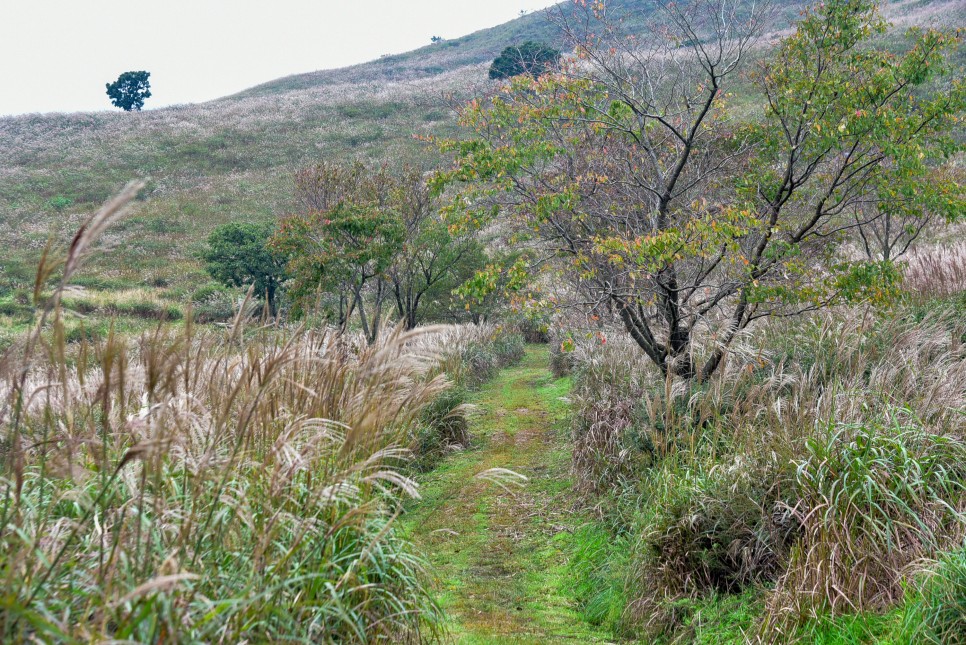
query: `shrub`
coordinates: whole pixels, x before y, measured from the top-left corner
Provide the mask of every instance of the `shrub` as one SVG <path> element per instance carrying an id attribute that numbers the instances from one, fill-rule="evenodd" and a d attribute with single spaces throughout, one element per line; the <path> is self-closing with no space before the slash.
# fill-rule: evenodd
<path id="1" fill-rule="evenodd" d="M 500 329 L 496 334 L 492 341 L 492 350 L 495 355 L 495 363 L 498 368 L 506 367 L 514 364 L 518 362 L 523 358 L 525 351 L 525 343 L 524 336 L 520 333 L 512 330 Z"/>
<path id="2" fill-rule="evenodd" d="M 20 317 L 31 314 L 33 310 L 29 307 L 13 301 L 2 301 L 0 304 L 0 315 L 14 317 Z"/>
<path id="3" fill-rule="evenodd" d="M 518 46 L 507 46 L 492 63 L 489 72 L 489 79 L 505 79 L 524 74 L 537 77 L 553 69 L 559 64 L 560 52 L 542 43 L 528 41 Z"/>
<path id="4" fill-rule="evenodd" d="M 416 458 L 414 464 L 417 469 L 425 471 L 432 469 L 448 451 L 467 447 L 470 440 L 469 428 L 466 414 L 467 410 L 466 400 L 467 392 L 464 387 L 457 385 L 444 391 L 431 402 L 420 414 L 414 444 L 414 451 Z"/>
<path id="5" fill-rule="evenodd" d="M 73 201 L 71 198 L 61 195 L 56 195 L 48 200 L 49 206 L 55 210 L 61 211 L 73 205 Z"/>
<path id="6" fill-rule="evenodd" d="M 202 323 L 224 322 L 231 321 L 235 316 L 237 307 L 236 300 L 236 295 L 232 292 L 219 286 L 208 285 L 200 288 L 193 293 L 191 298 L 193 305 L 193 313 L 195 321 Z"/>
<path id="7" fill-rule="evenodd" d="M 225 288 L 220 285 L 212 284 L 207 284 L 194 290 L 191 294 L 190 299 L 193 304 L 202 304 L 211 297 L 217 295 L 228 292 Z"/>
<path id="8" fill-rule="evenodd" d="M 498 369 L 512 364 L 522 358 L 525 348 L 522 337 L 514 331 L 492 325 L 463 324 L 446 328 L 447 331 L 434 336 L 434 340 L 447 349 L 438 369 L 444 372 L 457 384 L 472 390 L 491 379 Z"/>
<path id="9" fill-rule="evenodd" d="M 99 326 L 89 326 L 82 323 L 67 329 L 64 335 L 64 341 L 71 344 L 92 343 L 99 341 L 105 337 L 104 330 Z"/>
<path id="10" fill-rule="evenodd" d="M 600 495 L 633 481 L 641 461 L 648 462 L 654 445 L 646 439 L 648 432 L 641 424 L 645 393 L 656 373 L 638 359 L 628 341 L 621 335 L 608 342 L 602 342 L 602 335 L 582 336 L 574 333 L 573 338 L 565 341 L 568 351 L 561 353 L 561 360 L 568 360 L 573 367 L 573 386 L 570 394 L 573 405 L 572 433 L 574 442 L 573 459 L 577 489 L 584 494 Z M 641 445 L 635 450 L 630 443 L 636 441 Z"/>
<path id="11" fill-rule="evenodd" d="M 561 378 L 570 375 L 573 370 L 575 362 L 573 352 L 574 344 L 568 333 L 557 327 L 551 327 L 548 333 L 549 355 L 549 368 L 552 374 L 557 378 Z"/>
<path id="12" fill-rule="evenodd" d="M 680 601 L 718 594 L 734 594 L 777 579 L 790 545 L 798 536 L 798 524 L 786 510 L 792 494 L 789 467 L 776 458 L 753 455 L 715 464 L 702 459 L 697 468 L 668 463 L 650 473 L 645 488 L 648 509 L 639 522 L 640 538 L 633 557 L 630 586 L 633 591 L 626 619 L 633 625 L 642 625 L 652 636 L 670 632 L 684 622 L 689 605 Z"/>
<path id="13" fill-rule="evenodd" d="M 119 315 L 124 315 L 139 318 L 153 320 L 164 320 L 171 321 L 180 320 L 183 316 L 181 309 L 175 305 L 154 301 L 145 300 L 141 301 L 122 301 L 114 303 L 108 306 L 108 310 Z"/>
<path id="14" fill-rule="evenodd" d="M 552 321 L 549 315 L 542 311 L 538 310 L 525 311 L 523 315 L 518 316 L 518 321 L 516 325 L 525 343 L 532 344 L 546 344 L 550 342 L 551 323 Z"/>
<path id="15" fill-rule="evenodd" d="M 467 420 L 469 391 L 478 387 L 494 376 L 498 369 L 521 359 L 525 350 L 521 335 L 490 325 L 465 325 L 428 328 L 432 331 L 423 337 L 420 345 L 411 349 L 417 353 L 427 351 L 440 357 L 430 375 L 444 375 L 454 383 L 451 388 L 442 393 L 423 410 L 411 442 L 416 457 L 415 466 L 419 469 L 426 470 L 433 467 L 446 452 L 467 447 L 471 441 Z"/>

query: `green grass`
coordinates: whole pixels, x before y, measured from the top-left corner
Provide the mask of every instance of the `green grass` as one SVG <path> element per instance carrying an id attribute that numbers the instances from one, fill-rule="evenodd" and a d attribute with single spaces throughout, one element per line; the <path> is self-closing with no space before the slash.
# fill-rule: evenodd
<path id="1" fill-rule="evenodd" d="M 477 439 L 473 448 L 450 457 L 422 481 L 422 500 L 411 505 L 404 521 L 408 534 L 425 553 L 438 580 L 438 600 L 450 619 L 448 629 L 459 643 L 491 643 L 600 642 L 609 636 L 585 620 L 573 585 L 570 561 L 587 535 L 581 528 L 590 519 L 572 511 L 569 446 L 566 437 L 568 406 L 563 399 L 570 390 L 570 378 L 554 379 L 547 373 L 547 348 L 530 346 L 521 365 L 506 369 L 470 399 L 479 408 L 470 423 L 470 433 Z M 492 468 L 507 468 L 529 477 L 523 487 L 506 490 L 475 475 Z"/>

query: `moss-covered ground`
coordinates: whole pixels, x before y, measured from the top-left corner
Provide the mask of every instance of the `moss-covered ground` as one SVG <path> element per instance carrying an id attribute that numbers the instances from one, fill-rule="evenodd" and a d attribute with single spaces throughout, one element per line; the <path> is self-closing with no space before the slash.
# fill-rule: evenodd
<path id="1" fill-rule="evenodd" d="M 459 643 L 608 642 L 608 637 L 583 620 L 568 574 L 581 529 L 590 519 L 575 510 L 569 469 L 570 453 L 567 426 L 569 379 L 554 379 L 548 371 L 546 347 L 529 347 L 521 363 L 505 370 L 473 396 L 476 407 L 471 426 L 474 447 L 452 455 L 422 481 L 422 499 L 412 505 L 404 520 L 408 533 L 427 558 L 437 582 L 440 604 L 449 616 L 448 634 Z M 529 478 L 520 486 L 501 486 L 478 474 L 493 468 L 506 468 Z"/>

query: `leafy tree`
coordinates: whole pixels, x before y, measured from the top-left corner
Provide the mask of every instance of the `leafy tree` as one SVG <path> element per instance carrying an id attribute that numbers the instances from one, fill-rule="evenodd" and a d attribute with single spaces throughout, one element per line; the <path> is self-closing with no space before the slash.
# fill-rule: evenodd
<path id="1" fill-rule="evenodd" d="M 328 294 L 334 294 L 337 299 L 336 314 L 340 326 L 345 328 L 352 314 L 356 313 L 367 340 L 373 343 L 378 335 L 385 305 L 391 294 L 388 272 L 403 245 L 405 228 L 400 217 L 390 203 L 391 176 L 384 167 L 372 172 L 359 162 L 351 166 L 324 163 L 300 172 L 296 177 L 297 197 L 309 212 L 290 216 L 283 221 L 271 245 L 290 257 L 288 266 L 291 276 L 291 291 L 298 313 L 304 313 Z"/>
<path id="2" fill-rule="evenodd" d="M 267 244 L 275 231 L 272 224 L 230 223 L 218 227 L 209 236 L 207 249 L 202 253 L 206 269 L 213 278 L 229 286 L 245 287 L 251 285 L 259 296 L 264 296 L 271 315 L 277 314 L 276 297 L 285 276 L 285 257 Z"/>
<path id="3" fill-rule="evenodd" d="M 525 74 L 533 77 L 537 77 L 556 68 L 560 59 L 560 52 L 544 44 L 530 41 L 518 46 L 507 46 L 490 66 L 489 73 L 489 79 L 505 79 Z"/>
<path id="4" fill-rule="evenodd" d="M 359 322 L 370 343 L 377 337 L 387 304 L 394 304 L 397 316 L 410 329 L 420 323 L 426 311 L 451 311 L 457 303 L 451 292 L 485 262 L 484 249 L 469 232 L 452 232 L 440 217 L 438 197 L 419 171 L 410 168 L 393 174 L 385 166 L 373 169 L 359 163 L 348 166 L 325 163 L 300 171 L 296 176 L 296 196 L 306 212 L 286 219 L 273 243 L 290 255 L 291 291 L 300 312 L 334 294 L 337 300 L 329 304 L 343 328 L 353 313 L 358 314 Z"/>
<path id="5" fill-rule="evenodd" d="M 450 317 L 460 307 L 453 291 L 471 277 L 485 263 L 486 257 L 483 247 L 469 230 L 451 230 L 441 217 L 437 195 L 419 171 L 409 168 L 397 177 L 392 192 L 392 202 L 402 218 L 406 230 L 405 241 L 389 272 L 398 316 L 408 329 L 416 327 L 427 310 L 435 309 L 438 317 Z"/>
<path id="6" fill-rule="evenodd" d="M 526 253 L 514 249 L 514 251 L 497 251 L 490 256 L 485 256 L 484 261 L 469 279 L 465 280 L 455 291 L 465 304 L 465 309 L 474 325 L 484 322 L 493 316 L 506 314 L 508 310 L 520 310 L 533 307 L 537 304 L 529 296 L 525 298 L 520 295 L 531 282 L 526 259 Z"/>
<path id="7" fill-rule="evenodd" d="M 129 71 L 121 74 L 115 82 L 106 84 L 107 93 L 113 105 L 126 111 L 140 111 L 146 99 L 151 97 L 149 77 L 151 73 L 144 71 Z"/>
<path id="8" fill-rule="evenodd" d="M 770 315 L 793 315 L 848 299 L 882 299 L 898 277 L 889 262 L 843 262 L 835 256 L 836 244 L 859 224 L 890 208 L 925 208 L 951 218 L 963 214 L 963 186 L 935 171 L 958 146 L 947 136 L 966 106 L 966 85 L 961 74 L 948 74 L 961 33 L 929 30 L 911 32 L 909 45 L 901 55 L 877 49 L 873 38 L 887 29 L 870 0 L 829 0 L 806 11 L 795 32 L 750 73 L 756 93 L 744 81 L 748 52 L 759 45 L 766 18 L 762 3 L 700 0 L 664 4 L 652 38 L 622 38 L 618 26 L 595 26 L 585 32 L 571 26 L 604 19 L 601 3 L 587 3 L 588 20 L 561 21 L 581 60 L 555 75 L 514 77 L 507 91 L 464 107 L 461 121 L 476 132 L 474 140 L 443 142 L 443 148 L 456 153 L 456 164 L 439 180 L 468 182 L 467 191 L 451 206 L 451 217 L 486 225 L 498 216 L 519 243 L 527 242 L 558 260 L 539 264 L 573 281 L 574 301 L 600 315 L 614 315 L 650 360 L 666 374 L 705 380 L 715 372 L 733 339 L 754 321 Z M 759 99 L 763 116 L 754 123 L 735 122 L 734 92 Z"/>
<path id="9" fill-rule="evenodd" d="M 950 222 L 966 211 L 966 202 L 960 190 L 958 198 L 953 190 L 948 194 L 919 194 L 915 186 L 886 182 L 882 186 L 883 200 L 856 203 L 853 208 L 853 218 L 859 246 L 870 260 L 893 261 L 902 257 L 912 246 L 928 226 L 942 219 Z M 953 187 L 962 185 L 963 173 L 959 168 L 937 168 L 933 171 L 940 175 L 941 181 L 937 184 Z M 911 191 L 911 200 L 905 197 Z"/>

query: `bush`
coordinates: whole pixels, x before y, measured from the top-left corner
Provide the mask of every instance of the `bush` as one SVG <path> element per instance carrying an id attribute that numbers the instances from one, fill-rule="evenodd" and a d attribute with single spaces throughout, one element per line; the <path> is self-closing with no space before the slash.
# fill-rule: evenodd
<path id="1" fill-rule="evenodd" d="M 633 557 L 630 587 L 633 591 L 627 617 L 632 624 L 642 625 L 652 636 L 671 632 L 684 622 L 689 604 L 680 601 L 722 594 L 736 594 L 777 579 L 790 546 L 798 536 L 799 525 L 787 510 L 792 493 L 790 468 L 776 459 L 752 458 L 736 457 L 729 463 L 710 465 L 705 460 L 699 468 L 683 467 L 669 462 L 650 473 L 645 489 L 647 510 L 639 521 L 640 538 Z"/>
<path id="2" fill-rule="evenodd" d="M 524 74 L 536 77 L 554 69 L 559 64 L 560 52 L 542 43 L 529 41 L 517 46 L 507 46 L 492 63 L 489 72 L 489 79 L 505 79 Z"/>
<path id="3" fill-rule="evenodd" d="M 532 344 L 546 344 L 550 342 L 550 326 L 551 322 L 548 316 L 538 312 L 534 312 L 521 317 L 518 325 L 520 333 L 525 343 Z"/>
<path id="4" fill-rule="evenodd" d="M 490 325 L 467 324 L 447 327 L 424 337 L 422 347 L 413 347 L 413 351 L 432 351 L 441 357 L 431 375 L 437 377 L 444 375 L 454 384 L 439 396 L 421 412 L 418 425 L 411 442 L 411 446 L 416 456 L 415 467 L 424 470 L 432 468 L 446 452 L 467 447 L 471 441 L 467 419 L 469 391 L 477 388 L 495 375 L 497 370 L 521 359 L 525 350 L 522 335 Z"/>
<path id="5" fill-rule="evenodd" d="M 449 333 L 438 337 L 448 348 L 447 356 L 441 368 L 455 383 L 471 390 L 475 389 L 492 378 L 499 369 L 513 364 L 523 358 L 525 347 L 522 336 L 515 331 L 491 325 L 464 324 L 450 327 Z"/>
<path id="6" fill-rule="evenodd" d="M 213 296 L 220 295 L 228 292 L 229 291 L 220 285 L 212 284 L 208 284 L 194 290 L 191 294 L 190 300 L 194 304 L 202 304 L 207 300 Z"/>
<path id="7" fill-rule="evenodd" d="M 51 197 L 48 202 L 49 206 L 55 210 L 60 211 L 66 209 L 73 205 L 73 200 L 67 196 L 58 195 L 57 196 Z"/>
<path id="8" fill-rule="evenodd" d="M 95 343 L 103 339 L 106 335 L 103 329 L 99 326 L 88 326 L 81 323 L 76 326 L 70 328 L 65 332 L 64 337 L 65 342 L 72 344 L 89 343 Z"/>
<path id="9" fill-rule="evenodd" d="M 959 438 L 933 435 L 893 411 L 880 424 L 872 420 L 862 425 L 840 425 L 827 437 L 808 440 L 806 457 L 798 466 L 796 485 L 799 499 L 794 508 L 802 528 L 802 537 L 792 550 L 787 567 L 770 602 L 770 616 L 765 632 L 773 636 L 789 624 L 798 624 L 811 617 L 831 613 L 888 607 L 901 601 L 908 565 L 924 557 L 932 557 L 961 537 L 965 526 L 962 513 L 966 508 L 966 442 Z"/>
<path id="10" fill-rule="evenodd" d="M 454 385 L 437 396 L 420 414 L 414 444 L 415 466 L 418 470 L 427 471 L 433 468 L 448 451 L 465 448 L 469 445 L 470 437 L 466 409 L 467 390 L 462 386 Z"/>
<path id="11" fill-rule="evenodd" d="M 235 293 L 220 286 L 208 285 L 197 289 L 191 296 L 194 319 L 200 323 L 227 322 L 232 320 L 235 316 L 237 308 L 237 297 Z"/>
<path id="12" fill-rule="evenodd" d="M 551 332 L 549 335 L 549 368 L 552 374 L 557 378 L 561 378 L 570 375 L 574 367 L 574 358 L 571 346 L 572 342 L 569 338 Z"/>
<path id="13" fill-rule="evenodd" d="M 0 315 L 14 317 L 27 317 L 34 311 L 31 307 L 12 301 L 4 301 L 0 303 Z"/>
<path id="14" fill-rule="evenodd" d="M 171 304 L 165 304 L 160 302 L 144 300 L 146 301 L 128 301 L 116 302 L 107 308 L 115 314 L 151 320 L 172 321 L 183 319 L 183 313 L 178 306 Z"/>
<path id="15" fill-rule="evenodd" d="M 521 333 L 511 330 L 501 329 L 497 333 L 492 342 L 492 350 L 495 356 L 495 363 L 498 368 L 506 367 L 514 364 L 520 361 L 523 357 L 525 353 L 525 342 L 524 337 Z"/>

